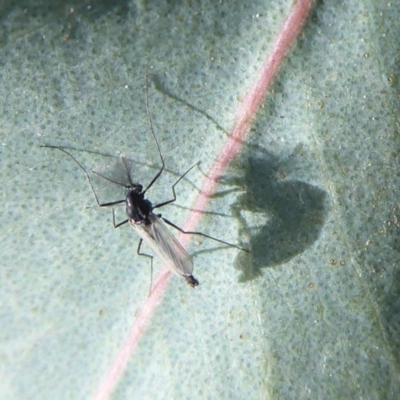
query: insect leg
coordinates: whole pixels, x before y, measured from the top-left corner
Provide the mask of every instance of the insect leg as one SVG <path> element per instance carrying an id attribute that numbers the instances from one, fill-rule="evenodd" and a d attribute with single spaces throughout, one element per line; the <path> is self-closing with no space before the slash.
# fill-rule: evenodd
<path id="1" fill-rule="evenodd" d="M 113 216 L 113 224 L 114 228 L 117 228 L 123 225 L 129 221 L 129 219 L 123 220 L 125 221 L 119 222 L 117 225 L 115 222 L 115 213 L 113 208 L 112 212 Z"/>
<path id="2" fill-rule="evenodd" d="M 100 202 L 96 193 L 93 186 L 90 176 L 86 170 L 80 162 L 69 152 L 63 148 L 62 147 L 47 145 L 43 145 L 39 147 L 57 149 L 63 152 L 71 158 L 85 174 L 87 179 L 89 183 L 93 194 L 95 198 L 96 202 L 99 207 L 109 207 L 120 204 L 126 201 L 124 200 L 126 199 L 105 203 L 100 203 Z M 93 172 L 97 174 L 103 178 L 108 180 L 110 179 L 106 178 L 99 174 L 94 171 Z M 112 181 L 114 183 L 120 184 L 116 182 Z"/>
<path id="3" fill-rule="evenodd" d="M 171 226 L 179 231 L 184 234 L 191 234 L 201 236 L 215 241 L 226 245 L 230 247 L 236 248 L 243 251 L 248 252 L 250 251 L 246 249 L 234 244 L 229 243 L 220 239 L 216 238 L 201 232 L 193 231 L 186 231 L 176 225 L 170 221 L 160 215 L 157 216 L 162 219 L 165 223 Z"/>
<path id="4" fill-rule="evenodd" d="M 157 204 L 153 206 L 153 209 L 162 207 L 168 204 L 175 202 L 177 198 L 175 190 L 175 186 L 191 171 L 194 167 L 198 165 L 198 163 L 196 163 L 187 170 L 172 186 L 173 199 Z"/>
<path id="5" fill-rule="evenodd" d="M 143 241 L 143 240 L 144 239 L 140 238 L 137 249 L 137 255 L 150 258 L 151 273 L 151 277 L 149 290 L 149 294 L 151 293 L 153 277 L 153 256 L 145 253 L 140 252 Z"/>
<path id="6" fill-rule="evenodd" d="M 61 151 L 70 157 L 78 166 L 85 174 L 91 188 L 93 194 L 95 198 L 97 205 L 102 208 L 111 207 L 125 202 L 125 199 L 111 202 L 104 203 L 100 203 L 91 181 L 90 176 L 86 170 L 83 166 L 71 153 L 67 151 L 64 148 L 56 146 L 44 145 L 40 147 L 48 148 L 57 149 Z M 113 212 L 113 221 L 114 229 L 128 222 L 128 220 L 124 221 L 121 223 L 115 224 L 115 220 L 114 211 Z M 112 182 L 121 185 L 117 182 L 115 182 L 101 175 L 95 171 L 92 171 L 101 177 Z"/>

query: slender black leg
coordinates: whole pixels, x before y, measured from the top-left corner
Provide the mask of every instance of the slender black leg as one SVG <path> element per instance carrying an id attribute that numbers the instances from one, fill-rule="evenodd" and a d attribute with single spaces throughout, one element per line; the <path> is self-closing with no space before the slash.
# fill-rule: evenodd
<path id="1" fill-rule="evenodd" d="M 129 219 L 123 220 L 125 221 L 119 222 L 117 225 L 115 222 L 115 213 L 113 208 L 112 212 L 113 216 L 113 224 L 114 228 L 117 228 L 125 224 L 129 221 Z"/>
<path id="2" fill-rule="evenodd" d="M 108 207 L 116 205 L 125 202 L 125 199 L 107 203 L 100 203 L 96 193 L 93 186 L 92 182 L 88 173 L 81 163 L 69 152 L 63 148 L 56 146 L 44 145 L 40 147 L 48 148 L 57 149 L 61 151 L 70 157 L 78 166 L 84 173 L 90 185 L 93 194 L 95 198 L 96 202 L 99 207 Z M 119 185 L 122 185 L 119 183 L 111 180 L 97 173 L 100 176 L 104 179 L 108 180 Z"/>
<path id="3" fill-rule="evenodd" d="M 149 295 L 150 295 L 152 287 L 153 275 L 153 258 L 155 258 L 151 255 L 144 253 L 141 252 L 141 246 L 143 242 L 143 240 L 144 239 L 140 238 L 137 249 L 137 255 L 145 257 L 150 258 L 151 274 L 150 284 L 149 291 Z"/>
<path id="4" fill-rule="evenodd" d="M 111 207 L 116 205 L 121 204 L 127 200 L 124 199 L 122 200 L 120 200 L 107 203 L 101 203 L 97 202 L 98 206 L 102 208 Z"/>
<path id="5" fill-rule="evenodd" d="M 194 167 L 198 165 L 198 163 L 196 163 L 187 170 L 172 186 L 173 199 L 157 204 L 154 207 L 153 205 L 153 209 L 162 207 L 168 204 L 175 202 L 177 198 L 175 190 L 175 186 L 191 171 Z"/>
<path id="6" fill-rule="evenodd" d="M 243 251 L 248 252 L 250 251 L 237 245 L 229 243 L 220 239 L 218 239 L 209 235 L 205 234 L 201 232 L 193 231 L 186 231 L 171 222 L 160 215 L 157 216 L 162 219 L 165 223 L 171 226 L 179 231 L 184 234 L 191 234 L 201 236 L 215 241 L 226 245 L 230 247 L 236 248 Z"/>
<path id="7" fill-rule="evenodd" d="M 85 174 L 91 188 L 93 194 L 95 198 L 97 205 L 102 208 L 111 207 L 125 202 L 125 199 L 106 203 L 100 203 L 97 195 L 94 189 L 90 176 L 86 170 L 80 162 L 69 152 L 63 148 L 56 146 L 44 145 L 40 147 L 56 149 L 64 153 L 70 157 L 78 166 Z M 108 178 L 103 176 L 96 172 L 92 171 L 102 178 L 116 184 L 121 185 L 121 184 Z M 128 222 L 128 220 L 121 223 L 115 225 L 115 221 L 114 212 L 113 213 L 113 219 L 114 229 Z"/>

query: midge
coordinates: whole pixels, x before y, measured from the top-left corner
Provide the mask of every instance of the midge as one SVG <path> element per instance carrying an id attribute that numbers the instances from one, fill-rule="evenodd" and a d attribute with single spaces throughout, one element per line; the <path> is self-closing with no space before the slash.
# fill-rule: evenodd
<path id="1" fill-rule="evenodd" d="M 128 179 L 129 185 L 118 182 L 105 176 L 94 170 L 92 172 L 104 179 L 114 184 L 125 187 L 126 191 L 125 199 L 115 201 L 106 203 L 100 203 L 89 174 L 79 161 L 69 152 L 64 148 L 59 146 L 45 145 L 40 147 L 60 150 L 71 158 L 85 174 L 97 203 L 99 207 L 112 207 L 124 203 L 126 208 L 127 219 L 121 222 L 116 224 L 114 210 L 113 211 L 113 227 L 117 228 L 129 222 L 130 224 L 140 237 L 137 249 L 137 254 L 151 259 L 151 271 L 153 268 L 153 256 L 141 252 L 141 247 L 144 240 L 153 251 L 172 271 L 184 278 L 189 285 L 193 287 L 198 286 L 199 282 L 192 274 L 193 270 L 193 262 L 190 256 L 168 229 L 165 224 L 168 224 L 184 234 L 190 234 L 202 236 L 215 241 L 247 252 L 247 250 L 235 245 L 200 232 L 185 231 L 166 219 L 160 214 L 154 214 L 154 210 L 176 201 L 175 187 L 196 164 L 183 174 L 172 186 L 173 199 L 154 205 L 149 200 L 145 199 L 146 192 L 150 189 L 160 176 L 164 170 L 165 166 L 165 162 L 160 149 L 159 143 L 155 134 L 149 108 L 148 93 L 148 80 L 146 76 L 146 108 L 150 127 L 153 138 L 156 144 L 161 162 L 161 168 L 144 190 L 140 183 L 134 183 L 131 177 L 129 168 L 125 158 L 121 155 L 121 161 L 124 167 Z"/>

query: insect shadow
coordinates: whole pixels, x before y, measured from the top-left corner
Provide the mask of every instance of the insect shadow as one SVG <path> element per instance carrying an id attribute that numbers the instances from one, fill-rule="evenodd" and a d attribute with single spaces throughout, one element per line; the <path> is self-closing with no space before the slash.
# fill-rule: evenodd
<path id="1" fill-rule="evenodd" d="M 248 145 L 238 161 L 239 168 L 245 171 L 242 177 L 232 177 L 225 180 L 226 183 L 236 185 L 241 188 L 246 188 L 231 207 L 233 215 L 241 222 L 239 235 L 248 238 L 250 253 L 239 253 L 235 261 L 235 268 L 241 272 L 239 282 L 245 282 L 254 279 L 261 275 L 262 268 L 272 267 L 285 263 L 311 246 L 318 238 L 326 216 L 328 212 L 327 196 L 326 192 L 315 186 L 299 181 L 284 180 L 280 172 L 292 168 L 293 156 L 282 160 L 258 146 Z M 248 227 L 248 215 L 253 215 L 254 221 L 261 220 L 261 224 L 254 228 Z"/>
<path id="2" fill-rule="evenodd" d="M 221 179 L 221 185 L 226 184 L 232 188 L 215 193 L 212 198 L 222 197 L 233 192 L 240 193 L 231 208 L 232 215 L 240 224 L 239 237 L 246 237 L 245 242 L 249 244 L 250 252 L 239 252 L 235 262 L 235 268 L 240 271 L 239 282 L 245 282 L 251 280 L 261 275 L 262 268 L 272 267 L 283 264 L 302 252 L 314 243 L 318 238 L 328 210 L 327 195 L 322 189 L 304 182 L 279 179 L 280 171 L 296 168 L 295 154 L 284 159 L 277 157 L 259 146 L 246 143 L 239 159 L 233 161 L 233 169 L 244 171 L 241 176 L 231 177 Z M 158 76 L 153 76 L 152 80 L 156 88 L 166 95 L 188 107 L 215 125 L 217 129 L 228 135 L 227 131 L 213 118 L 204 111 L 192 105 L 175 95 L 166 87 Z M 246 218 L 252 213 L 256 220 L 261 220 L 255 229 L 250 227 Z"/>
<path id="3" fill-rule="evenodd" d="M 127 219 L 116 223 L 114 209 L 112 213 L 114 229 L 129 223 L 140 237 L 136 254 L 150 258 L 151 272 L 153 268 L 153 256 L 141 251 L 143 240 L 164 263 L 174 272 L 183 277 L 190 286 L 195 287 L 200 283 L 192 274 L 194 268 L 192 259 L 186 251 L 165 225 L 171 226 L 183 234 L 198 235 L 222 244 L 245 251 L 248 250 L 198 231 L 185 231 L 161 215 L 153 212 L 154 210 L 175 202 L 177 198 L 175 187 L 197 164 L 189 168 L 171 187 L 172 199 L 154 205 L 144 197 L 146 193 L 159 178 L 165 169 L 165 162 L 154 129 L 149 107 L 148 80 L 146 76 L 146 109 L 152 136 L 156 145 L 161 163 L 159 170 L 145 188 L 139 183 L 133 182 L 128 161 L 125 157 L 121 156 L 122 169 L 126 179 L 122 180 L 109 177 L 98 171 L 94 170 L 92 172 L 99 177 L 111 183 L 125 188 L 125 198 L 105 203 L 101 203 L 94 187 L 91 176 L 78 159 L 64 147 L 48 145 L 40 146 L 46 148 L 57 149 L 70 157 L 85 174 L 97 203 L 98 207 L 112 207 L 125 204 Z"/>

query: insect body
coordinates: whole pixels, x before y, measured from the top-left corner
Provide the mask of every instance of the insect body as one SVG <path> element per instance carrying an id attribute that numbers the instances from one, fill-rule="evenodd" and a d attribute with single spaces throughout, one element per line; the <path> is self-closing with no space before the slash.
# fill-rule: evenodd
<path id="1" fill-rule="evenodd" d="M 116 224 L 114 212 L 113 213 L 113 224 L 115 229 L 129 222 L 140 238 L 137 250 L 137 254 L 149 257 L 151 258 L 151 267 L 153 257 L 140 251 L 143 241 L 149 246 L 160 259 L 166 263 L 171 270 L 185 278 L 188 284 L 193 287 L 197 286 L 199 283 L 197 279 L 193 277 L 193 262 L 191 258 L 178 241 L 171 233 L 168 229 L 165 224 L 169 225 L 184 233 L 196 234 L 213 239 L 224 244 L 231 245 L 225 242 L 207 235 L 200 232 L 186 232 L 158 214 L 153 213 L 154 209 L 174 202 L 176 199 L 175 187 L 180 181 L 196 164 L 192 167 L 176 181 L 172 187 L 173 199 L 158 204 L 153 206 L 151 202 L 145 198 L 145 193 L 153 184 L 161 174 L 164 168 L 164 160 L 163 166 L 144 191 L 141 184 L 137 183 L 133 183 L 125 157 L 121 157 L 121 161 L 125 169 L 129 182 L 129 186 L 111 179 L 95 171 L 92 171 L 100 177 L 114 184 L 125 187 L 126 191 L 125 199 L 115 201 L 107 203 L 100 203 L 94 188 L 89 174 L 80 162 L 68 151 L 64 147 L 45 145 L 41 147 L 57 149 L 68 155 L 80 168 L 85 173 L 97 203 L 99 207 L 112 207 L 124 203 L 126 208 L 127 219 Z"/>
<path id="2" fill-rule="evenodd" d="M 138 247 L 138 254 L 140 254 L 140 248 L 143 241 L 148 245 L 159 258 L 167 264 L 169 268 L 186 279 L 187 283 L 194 288 L 200 283 L 192 276 L 193 268 L 193 262 L 191 258 L 181 245 L 168 229 L 162 219 L 161 215 L 157 215 L 153 213 L 153 207 L 150 201 L 144 198 L 141 184 L 136 184 L 128 190 L 125 201 L 126 205 L 126 212 L 131 225 L 141 238 Z"/>
<path id="3" fill-rule="evenodd" d="M 144 240 L 159 258 L 166 263 L 171 270 L 184 278 L 190 286 L 194 287 L 200 284 L 192 274 L 193 270 L 193 263 L 191 258 L 174 236 L 170 233 L 165 224 L 167 224 L 185 234 L 190 234 L 199 235 L 231 247 L 246 251 L 240 247 L 200 232 L 185 231 L 161 216 L 161 214 L 155 214 L 153 210 L 174 202 L 176 199 L 175 187 L 197 163 L 187 171 L 172 185 L 173 199 L 154 205 L 148 200 L 144 198 L 147 191 L 157 180 L 165 169 L 165 164 L 156 135 L 155 135 L 148 102 L 148 86 L 146 77 L 146 107 L 152 135 L 157 147 L 159 156 L 161 161 L 161 167 L 151 181 L 144 190 L 141 184 L 133 182 L 130 174 L 130 170 L 125 158 L 121 156 L 121 161 L 124 167 L 129 184 L 124 184 L 105 176 L 98 172 L 92 171 L 98 176 L 114 184 L 125 187 L 126 191 L 125 199 L 115 201 L 106 203 L 100 203 L 89 174 L 80 162 L 68 151 L 64 147 L 57 146 L 45 145 L 40 147 L 57 149 L 63 152 L 71 158 L 85 174 L 89 183 L 98 206 L 103 207 L 111 207 L 125 203 L 127 216 L 127 219 L 116 224 L 114 212 L 113 213 L 113 226 L 117 228 L 129 222 L 135 231 L 139 234 L 140 238 L 139 244 L 137 250 L 138 254 L 151 258 L 151 267 L 153 257 L 140 251 L 143 242 Z"/>

